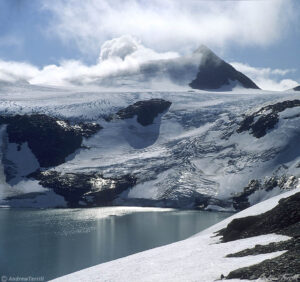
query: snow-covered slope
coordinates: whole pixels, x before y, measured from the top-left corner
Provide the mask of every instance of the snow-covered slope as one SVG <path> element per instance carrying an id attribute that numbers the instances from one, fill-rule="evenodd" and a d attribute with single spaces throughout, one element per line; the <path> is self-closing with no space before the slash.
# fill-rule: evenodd
<path id="1" fill-rule="evenodd" d="M 299 174 L 300 153 L 298 144 L 300 133 L 299 129 L 300 109 L 297 104 L 278 113 L 278 118 L 273 127 L 267 127 L 265 135 L 258 138 L 253 135 L 253 128 L 260 117 L 269 114 L 271 110 L 259 111 L 262 107 L 282 101 L 293 101 L 300 98 L 297 92 L 283 93 L 265 92 L 258 90 L 238 90 L 229 93 L 182 90 L 158 91 L 129 91 L 124 88 L 113 90 L 79 88 L 58 88 L 27 85 L 5 86 L 0 88 L 0 115 L 41 113 L 77 124 L 84 122 L 95 122 L 103 127 L 100 131 L 83 140 L 81 148 L 65 159 L 64 163 L 47 169 L 63 175 L 67 173 L 84 174 L 97 173 L 102 180 L 97 182 L 98 188 L 103 179 L 118 179 L 129 175 L 136 180 L 135 184 L 119 194 L 112 204 L 121 205 L 140 205 L 186 207 L 202 206 L 211 209 L 231 209 L 235 201 L 243 201 L 245 207 L 282 192 L 297 185 Z M 143 126 L 135 118 L 123 119 L 113 117 L 121 110 L 139 101 L 147 101 L 151 99 L 161 99 L 172 103 L 169 109 L 155 117 L 152 124 Z M 23 143 L 20 151 L 13 149 L 17 145 L 9 144 L 9 150 L 2 146 L 2 155 L 10 155 L 10 159 L 20 176 L 18 183 L 9 183 L 9 195 L 18 195 L 22 190 L 16 188 L 22 180 L 22 186 L 39 187 L 38 192 L 50 187 L 41 187 L 36 179 L 24 177 L 24 162 L 31 167 L 36 167 L 36 160 L 29 158 L 31 152 Z M 252 124 L 247 130 L 239 131 L 242 121 L 254 113 Z M 5 201 L 2 190 L 2 204 L 22 205 L 23 200 Z M 245 193 L 234 199 L 232 193 L 242 192 L 245 186 L 249 188 Z M 32 202 L 38 202 L 39 193 L 32 198 Z M 247 185 L 251 179 L 257 181 L 255 185 Z M 6 181 L 2 175 L 2 183 L 7 186 Z M 270 181 L 272 187 L 267 186 Z M 37 192 L 36 188 L 30 192 Z M 30 191 L 23 188 L 26 193 Z"/>
<path id="2" fill-rule="evenodd" d="M 220 237 L 214 233 L 224 228 L 234 219 L 246 217 L 261 214 L 272 209 L 277 205 L 279 200 L 300 192 L 300 187 L 292 191 L 277 196 L 258 204 L 238 213 L 186 240 L 133 255 L 86 269 L 54 280 L 55 281 L 201 281 L 206 282 L 215 281 L 221 279 L 221 275 L 226 276 L 233 270 L 259 263 L 267 259 L 274 258 L 284 253 L 285 251 L 241 257 L 225 257 L 229 254 L 241 251 L 247 248 L 251 248 L 258 244 L 266 245 L 272 242 L 277 242 L 289 239 L 289 237 L 280 235 L 272 234 L 257 236 L 225 243 L 220 243 Z"/>

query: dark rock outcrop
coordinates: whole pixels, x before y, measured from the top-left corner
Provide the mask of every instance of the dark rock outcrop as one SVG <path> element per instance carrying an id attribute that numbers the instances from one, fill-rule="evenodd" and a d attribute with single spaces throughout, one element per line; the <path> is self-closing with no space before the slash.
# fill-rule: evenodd
<path id="1" fill-rule="evenodd" d="M 293 90 L 298 91 L 300 91 L 300 85 L 294 88 L 293 89 Z"/>
<path id="2" fill-rule="evenodd" d="M 288 100 L 263 107 L 259 110 L 251 114 L 246 116 L 242 121 L 237 131 L 239 134 L 245 131 L 249 131 L 251 134 L 257 138 L 261 138 L 267 134 L 267 131 L 273 129 L 279 120 L 279 113 L 289 108 L 300 107 L 300 100 Z M 300 108 L 299 111 L 300 113 Z"/>
<path id="3" fill-rule="evenodd" d="M 57 194 L 63 196 L 68 204 L 68 207 L 84 207 L 103 206 L 112 205 L 113 200 L 121 193 L 127 189 L 134 186 L 136 182 L 135 178 L 129 175 L 126 175 L 119 178 L 108 178 L 94 172 L 88 173 L 70 173 L 62 174 L 56 171 L 37 171 L 29 176 L 39 181 L 39 184 L 46 188 L 50 188 Z"/>
<path id="4" fill-rule="evenodd" d="M 281 199 L 276 207 L 266 213 L 255 216 L 251 216 L 243 218 L 234 219 L 233 221 L 229 223 L 227 227 L 219 232 L 220 235 L 222 235 L 222 241 L 226 242 L 271 233 L 276 233 L 288 235 L 293 236 L 292 229 L 293 225 L 300 223 L 300 193 L 298 193 L 286 199 Z"/>
<path id="5" fill-rule="evenodd" d="M 219 231 L 218 235 L 222 235 L 222 241 L 225 242 L 261 235 L 275 233 L 285 235 L 292 237 L 289 241 L 274 243 L 264 246 L 257 245 L 252 249 L 247 249 L 238 253 L 229 255 L 229 257 L 239 257 L 249 255 L 255 255 L 263 253 L 270 253 L 276 251 L 286 250 L 287 252 L 273 259 L 262 261 L 264 262 L 248 267 L 238 269 L 229 273 L 226 279 L 248 279 L 252 280 L 261 278 L 276 279 L 276 281 L 299 281 L 300 275 L 300 244 L 299 240 L 300 236 L 300 192 L 287 198 L 281 199 L 276 207 L 265 213 L 255 216 L 251 216 L 243 218 L 237 218 L 230 222 L 227 227 Z"/>
<path id="6" fill-rule="evenodd" d="M 277 242 L 271 243 L 267 245 L 255 245 L 255 247 L 250 249 L 246 249 L 239 252 L 227 255 L 226 257 L 242 257 L 252 255 L 266 254 L 269 253 L 280 251 L 290 250 L 296 246 L 296 247 L 300 248 L 300 237 L 296 237 L 286 241 Z"/>
<path id="7" fill-rule="evenodd" d="M 262 181 L 255 179 L 251 180 L 248 185 L 244 188 L 242 192 L 233 195 L 232 199 L 232 203 L 235 210 L 240 211 L 247 208 L 251 206 L 249 199 L 250 196 L 257 192 L 267 192 L 265 193 L 271 192 L 274 188 L 278 187 L 282 192 L 296 188 L 298 183 L 298 179 L 294 176 L 281 175 L 283 176 L 277 176 L 267 177 Z"/>
<path id="8" fill-rule="evenodd" d="M 261 183 L 257 180 L 251 180 L 247 186 L 243 189 L 243 191 L 233 196 L 233 206 L 235 209 L 239 211 L 247 208 L 251 206 L 250 205 L 248 197 L 257 191 L 261 188 Z"/>
<path id="9" fill-rule="evenodd" d="M 245 88 L 260 89 L 255 83 L 242 73 L 236 70 L 236 69 L 213 53 L 210 49 L 205 46 L 201 46 L 196 52 L 202 54 L 202 59 L 197 76 L 189 85 L 193 88 L 203 90 L 214 89 L 218 89 L 226 85 L 230 85 L 230 81 L 235 81 L 239 83 Z"/>
<path id="10" fill-rule="evenodd" d="M 163 113 L 167 111 L 171 105 L 172 103 L 168 101 L 161 99 L 151 99 L 149 100 L 143 101 L 139 101 L 131 105 L 124 109 L 122 109 L 116 113 L 116 118 L 123 119 L 129 119 L 135 117 L 133 116 L 137 116 L 137 120 L 141 125 L 146 126 L 152 124 L 154 120 L 158 115 Z"/>
<path id="11" fill-rule="evenodd" d="M 300 265 L 299 261 L 300 247 L 300 241 L 299 237 L 287 241 L 275 244 L 264 246 L 257 246 L 253 249 L 244 254 L 245 255 L 252 254 L 254 255 L 262 253 L 269 253 L 277 251 L 288 251 L 280 256 L 273 259 L 266 260 L 259 264 L 254 265 L 249 267 L 241 268 L 230 272 L 226 279 L 247 279 L 252 280 L 263 279 L 267 281 L 300 281 Z M 233 254 L 230 256 L 235 257 L 236 255 Z M 240 256 L 243 254 L 236 254 Z"/>
<path id="12" fill-rule="evenodd" d="M 47 167 L 56 166 L 65 162 L 65 158 L 80 148 L 84 137 L 88 138 L 100 130 L 101 126 L 94 123 L 87 124 L 83 123 L 72 125 L 67 121 L 63 121 L 43 114 L 35 114 L 31 115 L 0 116 L 0 125 L 7 125 L 6 131 L 8 136 L 8 143 L 17 143 L 20 147 L 23 143 L 27 142 L 28 146 L 37 159 L 41 167 Z"/>

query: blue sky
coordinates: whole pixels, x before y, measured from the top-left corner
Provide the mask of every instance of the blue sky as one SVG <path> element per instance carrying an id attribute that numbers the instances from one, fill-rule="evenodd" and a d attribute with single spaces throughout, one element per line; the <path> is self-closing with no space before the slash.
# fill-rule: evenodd
<path id="1" fill-rule="evenodd" d="M 276 80 L 288 78 L 300 82 L 300 58 L 299 54 L 300 46 L 300 0 L 294 0 L 203 1 L 189 0 L 167 0 L 163 1 L 127 0 L 117 0 L 113 1 L 103 0 L 0 0 L 0 61 L 26 62 L 40 69 L 51 64 L 60 65 L 62 61 L 71 60 L 77 60 L 86 65 L 96 64 L 99 56 L 101 45 L 107 40 L 126 34 L 132 35 L 140 40 L 146 46 L 158 52 L 174 51 L 183 54 L 191 53 L 202 42 L 217 52 L 221 57 L 230 62 L 237 62 L 257 68 L 264 68 L 290 70 L 285 76 L 271 78 Z"/>
<path id="2" fill-rule="evenodd" d="M 5 60 L 22 61 L 26 61 L 41 67 L 48 64 L 57 63 L 62 59 L 75 58 L 84 58 L 75 46 L 73 47 L 68 44 L 64 44 L 61 39 L 56 36 L 48 34 L 48 27 L 52 17 L 52 13 L 43 9 L 41 5 L 42 1 L 36 0 L 0 0 L 0 58 Z"/>

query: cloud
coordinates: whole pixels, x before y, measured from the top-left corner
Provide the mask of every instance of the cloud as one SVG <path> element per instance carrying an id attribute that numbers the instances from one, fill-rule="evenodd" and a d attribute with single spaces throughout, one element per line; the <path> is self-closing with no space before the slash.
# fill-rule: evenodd
<path id="1" fill-rule="evenodd" d="M 68 44 L 75 43 L 83 53 L 97 52 L 101 44 L 106 40 L 126 34 L 130 34 L 141 39 L 146 45 L 156 50 L 177 50 L 184 53 L 203 44 L 213 47 L 223 46 L 229 43 L 242 45 L 267 46 L 282 37 L 287 32 L 293 14 L 292 5 L 292 0 L 235 1 L 206 1 L 184 0 L 154 0 L 150 1 L 140 0 L 84 0 L 58 0 L 54 1 L 46 0 L 43 4 L 43 8 L 51 13 L 53 18 L 49 26 L 49 31 Z"/>
<path id="2" fill-rule="evenodd" d="M 118 58 L 124 61 L 129 57 L 135 59 L 137 62 L 142 63 L 151 60 L 160 60 L 174 58 L 179 57 L 179 54 L 175 52 L 170 52 L 158 53 L 153 50 L 142 45 L 141 41 L 134 37 L 129 35 L 123 35 L 123 36 L 106 41 L 101 47 L 100 55 L 99 58 L 100 62 L 104 62 L 105 60 Z"/>
<path id="3" fill-rule="evenodd" d="M 72 60 L 62 61 L 59 66 L 51 65 L 45 67 L 36 75 L 30 79 L 30 83 L 35 84 L 50 84 L 55 85 L 100 83 L 100 80 L 108 77 L 125 76 L 137 74 L 141 71 L 141 67 L 147 62 L 172 59 L 180 57 L 178 53 L 172 52 L 159 53 L 142 45 L 138 39 L 128 35 L 127 35 L 104 42 L 101 48 L 98 63 L 92 66 L 88 66 L 79 61 Z"/>
<path id="4" fill-rule="evenodd" d="M 171 69 L 176 69 L 180 64 L 179 62 L 174 65 L 169 65 L 168 60 L 173 60 L 179 58 L 179 54 L 174 52 L 164 52 L 160 53 L 153 50 L 142 45 L 140 41 L 133 37 L 127 35 L 106 42 L 102 45 L 98 61 L 95 65 L 88 66 L 80 61 L 74 60 L 64 60 L 58 65 L 48 65 L 40 69 L 30 64 L 21 62 L 0 61 L 0 81 L 13 82 L 27 81 L 32 84 L 64 86 L 94 84 L 104 84 L 111 83 L 109 78 L 121 77 L 122 78 L 131 76 L 132 84 L 141 82 L 147 78 L 140 74 L 148 72 L 149 77 L 153 76 L 153 71 L 157 73 L 161 71 L 164 76 Z M 183 62 L 194 66 L 196 71 L 198 65 L 194 62 L 187 62 Z"/>
<path id="5" fill-rule="evenodd" d="M 175 52 L 158 52 L 146 47 L 137 38 L 127 35 L 104 42 L 100 50 L 98 61 L 96 64 L 89 66 L 77 60 L 67 60 L 63 61 L 58 65 L 48 65 L 40 69 L 28 63 L 5 61 L 0 60 L 0 81 L 15 82 L 26 81 L 32 84 L 62 86 L 85 85 L 98 85 L 106 87 L 109 86 L 117 87 L 125 84 L 131 87 L 151 87 L 155 82 L 158 87 L 165 85 L 182 85 L 186 87 L 196 76 L 201 59 L 201 54 L 198 53 L 187 56 L 181 56 Z M 257 68 L 238 62 L 233 62 L 232 64 L 235 68 L 248 76 L 264 90 L 284 90 L 292 88 L 299 84 L 295 81 L 287 78 L 287 76 L 296 70 L 290 69 Z"/>
<path id="6" fill-rule="evenodd" d="M 117 38 L 107 41 L 102 45 L 99 59 L 102 61 L 106 60 L 111 58 L 118 57 L 124 60 L 126 56 L 131 55 L 131 54 L 136 52 L 141 46 L 140 42 L 131 36 L 123 36 L 118 38 Z"/>
<path id="7" fill-rule="evenodd" d="M 0 60 L 0 81 L 14 82 L 21 81 L 27 81 L 31 79 L 39 74 L 39 69 L 31 64 L 19 62 L 7 61 Z"/>
<path id="8" fill-rule="evenodd" d="M 294 69 L 277 69 L 253 67 L 246 64 L 241 63 L 237 62 L 232 62 L 231 65 L 246 75 L 254 81 L 261 89 L 268 90 L 281 91 L 285 90 L 290 89 L 298 85 L 296 81 L 283 77 L 288 74 L 297 71 Z"/>

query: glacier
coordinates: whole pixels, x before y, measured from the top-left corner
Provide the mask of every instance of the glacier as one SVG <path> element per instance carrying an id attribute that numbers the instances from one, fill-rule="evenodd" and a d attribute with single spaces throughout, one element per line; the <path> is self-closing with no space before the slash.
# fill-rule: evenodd
<path id="1" fill-rule="evenodd" d="M 269 178 L 276 177 L 290 180 L 291 184 L 281 188 L 275 187 L 269 191 L 261 189 L 252 193 L 249 201 L 251 205 L 294 187 L 298 184 L 300 157 L 299 144 L 300 140 L 299 115 L 300 107 L 296 106 L 280 112 L 278 121 L 262 138 L 256 138 L 250 131 L 238 132 L 241 123 L 246 116 L 259 111 L 263 107 L 285 101 L 293 101 L 299 99 L 300 95 L 297 91 L 275 92 L 247 89 L 236 87 L 232 92 L 192 90 L 190 88 L 166 87 L 161 90 L 145 89 L 129 89 L 125 86 L 116 88 L 103 88 L 94 86 L 84 87 L 50 87 L 20 83 L 0 85 L 0 115 L 20 115 L 40 113 L 73 123 L 91 122 L 99 124 L 102 129 L 89 138 L 83 138 L 82 147 L 66 158 L 64 163 L 53 167 L 41 168 L 42 171 L 54 171 L 61 174 L 76 173 L 99 173 L 105 178 L 118 178 L 130 175 L 136 179 L 136 183 L 118 195 L 111 204 L 116 205 L 133 205 L 190 208 L 201 208 L 221 210 L 233 210 L 232 196 L 241 193 L 251 180 L 257 180 L 263 183 Z M 52 194 L 46 206 L 51 206 L 53 191 L 47 187 L 41 187 L 38 180 L 26 176 L 32 166 L 32 173 L 37 168 L 36 160 L 25 143 L 21 145 L 22 150 L 14 150 L 10 157 L 20 176 L 17 182 L 7 182 L 1 173 L 1 205 L 21 206 L 27 193 L 34 198 Z M 153 99 L 162 99 L 172 103 L 168 111 L 158 115 L 150 125 L 143 126 L 133 117 L 129 119 L 110 118 L 119 111 L 139 101 L 147 101 Z M 9 191 L 9 195 L 18 196 L 10 200 L 4 195 L 4 190 Z M 1 154 L 8 154 L 7 148 L 1 145 Z M 61 206 L 65 206 L 65 201 L 59 201 Z M 53 206 L 57 206 L 57 201 L 53 201 Z M 10 149 L 17 145 L 9 144 Z M 6 130 L 2 127 L 1 132 Z"/>

